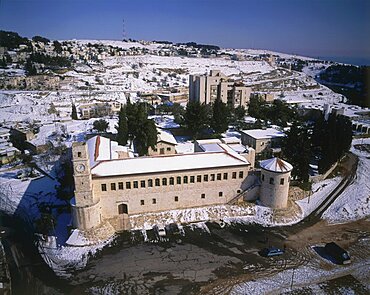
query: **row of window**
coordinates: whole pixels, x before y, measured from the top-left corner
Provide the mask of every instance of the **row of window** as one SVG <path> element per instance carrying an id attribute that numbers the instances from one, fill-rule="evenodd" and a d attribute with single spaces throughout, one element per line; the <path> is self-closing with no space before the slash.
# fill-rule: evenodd
<path id="1" fill-rule="evenodd" d="M 269 184 L 272 184 L 273 186 L 274 182 L 274 178 L 270 177 L 269 182 Z M 284 178 L 281 178 L 280 181 L 280 185 L 284 185 L 285 181 Z M 261 177 L 263 182 L 264 180 L 265 182 L 265 176 L 263 173 Z M 288 181 L 289 183 L 289 179 L 288 177 Z"/>
<path id="2" fill-rule="evenodd" d="M 209 174 L 193 176 L 185 176 L 181 177 L 181 176 L 167 178 L 163 178 L 149 179 L 147 181 L 143 180 L 139 181 L 129 181 L 125 183 L 125 189 L 137 188 L 141 188 L 157 186 L 155 187 L 171 185 L 179 184 L 198 183 L 219 180 L 217 181 L 224 180 L 228 180 L 228 173 L 218 173 L 216 174 Z M 114 191 L 115 190 L 124 190 L 124 182 L 118 182 L 118 187 L 116 183 L 110 183 L 110 190 Z M 236 180 L 237 176 L 241 179 L 244 177 L 244 172 L 239 170 L 239 173 L 235 172 L 232 172 L 231 178 Z M 107 184 L 101 184 L 101 191 L 107 191 Z"/>
<path id="3" fill-rule="evenodd" d="M 205 199 L 206 196 L 205 193 L 203 193 L 199 196 L 203 199 Z M 152 204 L 157 204 L 157 202 L 156 198 L 153 198 L 152 200 Z M 145 205 L 145 200 L 140 200 L 140 205 L 143 205 L 141 206 Z M 179 201 L 179 197 L 177 196 L 175 196 L 174 199 L 175 202 L 178 202 Z M 223 192 L 219 192 L 219 197 L 223 197 Z"/>

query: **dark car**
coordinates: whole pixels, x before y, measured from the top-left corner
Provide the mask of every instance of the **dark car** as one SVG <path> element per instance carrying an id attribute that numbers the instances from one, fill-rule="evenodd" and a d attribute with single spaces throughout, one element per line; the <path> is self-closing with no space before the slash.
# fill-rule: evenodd
<path id="1" fill-rule="evenodd" d="M 260 251 L 259 254 L 262 256 L 267 257 L 278 256 L 284 254 L 284 251 L 278 248 L 274 247 L 268 247 L 270 248 L 265 248 Z"/>
<path id="2" fill-rule="evenodd" d="M 347 251 L 346 251 L 334 242 L 330 242 L 325 245 L 325 252 L 330 256 L 335 259 L 337 263 L 343 264 L 347 264 L 351 263 L 351 260 L 349 255 Z"/>

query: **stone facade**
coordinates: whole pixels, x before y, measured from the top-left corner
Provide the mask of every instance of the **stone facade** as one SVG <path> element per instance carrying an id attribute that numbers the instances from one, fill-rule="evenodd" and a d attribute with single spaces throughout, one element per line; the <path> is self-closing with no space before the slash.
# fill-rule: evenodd
<path id="1" fill-rule="evenodd" d="M 251 91 L 251 87 L 247 87 L 242 83 L 233 81 L 219 71 L 211 70 L 209 75 L 189 75 L 189 101 L 199 101 L 200 103 L 211 104 L 218 98 L 223 102 L 235 107 L 242 106 L 246 107 L 249 101 Z"/>
<path id="2" fill-rule="evenodd" d="M 260 199 L 263 205 L 273 208 L 281 209 L 287 207 L 290 178 L 292 167 L 289 163 L 276 158 L 261 161 L 261 169 L 262 167 L 261 176 Z"/>

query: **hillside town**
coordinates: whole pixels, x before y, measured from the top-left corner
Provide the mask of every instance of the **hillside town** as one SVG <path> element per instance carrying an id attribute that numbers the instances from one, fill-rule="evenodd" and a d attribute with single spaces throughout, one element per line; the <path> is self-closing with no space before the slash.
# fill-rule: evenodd
<path id="1" fill-rule="evenodd" d="M 214 45 L 135 40 L 52 40 L 39 36 L 29 39 L 12 32 L 0 31 L 0 207 L 2 214 L 18 220 L 29 236 L 43 262 L 54 274 L 76 285 L 94 282 L 86 292 L 105 293 L 111 287 L 113 294 L 136 290 L 133 294 L 144 294 L 158 278 L 155 273 L 162 273 L 161 260 L 169 263 L 174 278 L 195 283 L 204 294 L 254 294 L 264 284 L 254 275 L 266 273 L 274 282 L 291 269 L 296 269 L 298 283 L 305 287 L 305 272 L 335 279 L 354 271 L 361 279 L 362 263 L 370 258 L 368 222 L 370 211 L 370 105 L 359 103 L 334 88 L 330 71 L 339 65 L 360 71 L 360 67 L 266 50 L 221 48 Z M 318 249 L 333 239 L 353 253 L 352 264 L 341 269 L 321 257 Z M 121 253 L 120 259 L 127 259 L 127 274 L 117 267 L 101 273 L 96 268 L 113 263 L 107 257 L 114 251 Z M 286 260 L 263 260 L 258 254 L 261 247 L 279 246 Z M 100 285 L 99 280 L 119 274 L 126 285 Z M 141 255 L 150 264 L 158 266 L 148 270 L 148 281 L 136 261 Z M 205 266 L 198 270 L 185 259 L 186 254 Z M 287 292 L 289 286 L 283 283 L 270 292 Z M 221 282 L 223 270 L 230 281 L 223 286 Z M 247 239 L 256 241 L 248 248 L 244 248 Z M 335 237 L 335 227 L 346 232 Z M 320 234 L 303 234 L 313 228 Z M 162 245 L 164 254 L 152 250 Z M 252 254 L 254 263 L 246 263 Z M 184 263 L 180 266 L 171 258 Z M 3 235 L 9 234 L 5 225 Z"/>

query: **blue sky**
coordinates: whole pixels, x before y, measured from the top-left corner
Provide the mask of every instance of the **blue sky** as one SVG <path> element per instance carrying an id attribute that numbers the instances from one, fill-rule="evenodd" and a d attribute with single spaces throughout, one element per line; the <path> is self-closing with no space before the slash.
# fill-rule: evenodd
<path id="1" fill-rule="evenodd" d="M 89 0 L 0 0 L 0 29 L 16 31 L 24 36 L 42 35 L 51 39 L 122 39 L 122 21 L 124 17 L 127 36 L 134 39 L 157 40 L 167 40 L 177 42 L 195 41 L 199 43 L 219 45 L 223 47 L 246 48 L 260 48 L 313 56 L 334 56 L 370 58 L 370 0 L 198 0 Z"/>

